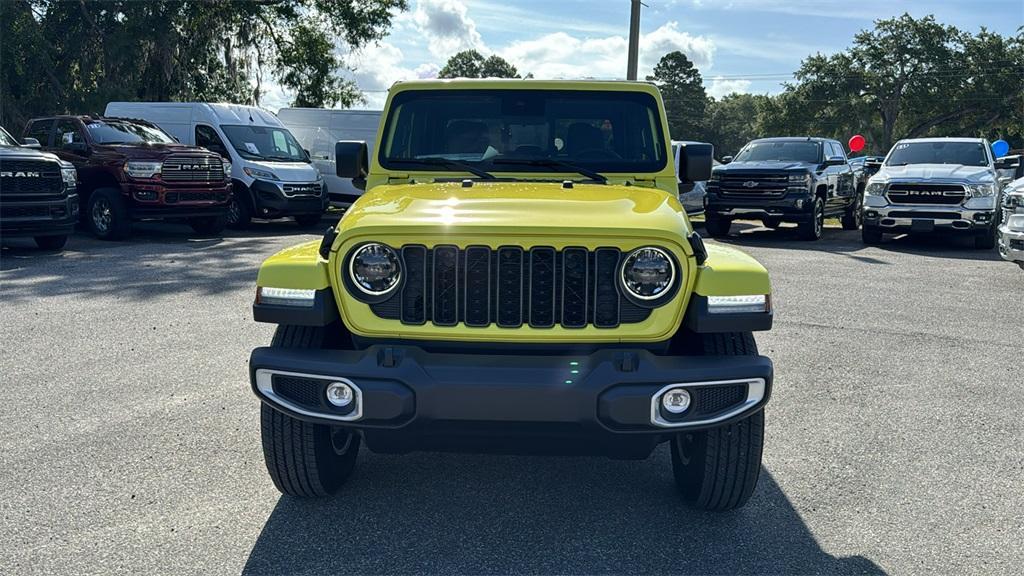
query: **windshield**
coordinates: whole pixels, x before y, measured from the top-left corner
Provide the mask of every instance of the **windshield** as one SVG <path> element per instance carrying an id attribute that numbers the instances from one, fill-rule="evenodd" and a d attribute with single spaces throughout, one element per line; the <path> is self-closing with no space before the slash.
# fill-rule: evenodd
<path id="1" fill-rule="evenodd" d="M 439 160 L 454 161 L 488 171 L 523 172 L 533 171 L 581 173 L 579 169 L 589 172 L 656 172 L 666 165 L 666 147 L 657 104 L 652 95 L 636 92 L 550 90 L 481 90 L 432 90 L 402 92 L 394 97 L 384 130 L 384 141 L 379 151 L 379 160 L 385 168 L 438 170 Z"/>
<path id="2" fill-rule="evenodd" d="M 132 144 L 141 143 L 162 144 L 175 143 L 174 139 L 157 127 L 125 120 L 105 120 L 89 122 L 85 125 L 92 142 L 99 144 Z"/>
<path id="3" fill-rule="evenodd" d="M 19 146 L 18 142 L 8 133 L 0 126 L 0 145 L 7 146 Z"/>
<path id="4" fill-rule="evenodd" d="M 790 162 L 821 163 L 821 147 L 818 142 L 796 141 L 768 141 L 766 142 L 751 142 L 741 150 L 733 160 L 733 162 Z"/>
<path id="5" fill-rule="evenodd" d="M 984 145 L 979 142 L 928 142 L 897 143 L 886 162 L 887 166 L 897 166 L 913 164 L 947 164 L 971 166 L 988 166 L 988 158 Z"/>
<path id="6" fill-rule="evenodd" d="M 221 128 L 235 150 L 244 158 L 252 160 L 264 160 L 274 162 L 303 162 L 307 161 L 304 151 L 290 132 L 286 128 L 247 125 L 222 125 Z"/>

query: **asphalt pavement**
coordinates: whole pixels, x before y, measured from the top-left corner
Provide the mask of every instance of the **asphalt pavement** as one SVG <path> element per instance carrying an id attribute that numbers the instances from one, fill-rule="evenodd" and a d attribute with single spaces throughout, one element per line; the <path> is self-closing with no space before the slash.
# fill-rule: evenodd
<path id="1" fill-rule="evenodd" d="M 761 482 L 749 505 L 737 512 L 712 514 L 689 510 L 676 498 L 665 446 L 645 461 L 448 454 L 376 455 L 363 450 L 353 480 L 333 499 L 307 502 L 278 495 L 265 471 L 259 440 L 259 407 L 246 381 L 249 350 L 269 342 L 274 327 L 252 322 L 250 309 L 258 265 L 267 255 L 310 236 L 281 221 L 217 239 L 195 239 L 187 227 L 139 225 L 131 242 L 101 242 L 77 234 L 62 254 L 43 253 L 14 241 L 0 255 L 0 574 L 566 573 L 1019 574 L 1024 561 L 1024 375 L 1024 272 L 989 252 L 939 238 L 891 240 L 879 247 L 865 247 L 856 233 L 830 228 L 819 243 L 800 242 L 793 233 L 739 224 L 726 242 L 747 250 L 769 268 L 774 285 L 775 329 L 757 336 L 760 349 L 776 361 Z"/>

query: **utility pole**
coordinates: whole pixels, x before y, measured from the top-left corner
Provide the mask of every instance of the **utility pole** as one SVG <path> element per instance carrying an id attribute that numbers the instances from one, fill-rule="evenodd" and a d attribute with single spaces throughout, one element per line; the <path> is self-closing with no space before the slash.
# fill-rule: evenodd
<path id="1" fill-rule="evenodd" d="M 640 23 L 641 0 L 631 0 L 630 32 L 628 50 L 627 80 L 637 80 L 638 58 Z"/>

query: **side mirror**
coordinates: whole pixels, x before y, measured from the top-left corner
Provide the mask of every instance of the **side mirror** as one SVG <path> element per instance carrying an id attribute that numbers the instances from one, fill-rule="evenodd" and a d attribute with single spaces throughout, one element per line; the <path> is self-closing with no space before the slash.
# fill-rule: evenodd
<path id="1" fill-rule="evenodd" d="M 1011 176 L 1008 176 L 1004 177 L 1000 177 L 998 180 L 999 183 L 1004 186 L 1014 181 L 1014 178 Z"/>
<path id="2" fill-rule="evenodd" d="M 831 156 L 833 157 L 828 157 L 824 163 L 824 166 L 840 166 L 846 164 L 846 160 L 841 156 Z"/>
<path id="3" fill-rule="evenodd" d="M 996 160 L 994 165 L 995 169 L 999 170 L 1012 169 L 1016 167 L 1018 159 L 1014 158 L 1003 157 Z"/>
<path id="4" fill-rule="evenodd" d="M 30 137 L 22 138 L 21 143 L 22 147 L 38 149 L 41 148 L 40 142 L 35 138 Z"/>
<path id="5" fill-rule="evenodd" d="M 683 182 L 693 182 L 706 181 L 710 179 L 713 163 L 713 156 L 714 148 L 712 144 L 706 143 L 688 143 L 681 146 L 680 156 L 679 177 Z"/>
<path id="6" fill-rule="evenodd" d="M 336 175 L 341 178 L 350 178 L 354 186 L 359 189 L 365 189 L 369 163 L 368 158 L 368 148 L 366 143 L 362 141 L 337 141 L 335 147 Z"/>
<path id="7" fill-rule="evenodd" d="M 723 164 L 728 164 L 732 162 L 734 157 L 732 156 L 724 156 L 721 160 L 722 165 Z"/>
<path id="8" fill-rule="evenodd" d="M 311 162 L 311 154 L 309 150 L 307 149 L 303 149 L 304 155 L 307 162 Z"/>

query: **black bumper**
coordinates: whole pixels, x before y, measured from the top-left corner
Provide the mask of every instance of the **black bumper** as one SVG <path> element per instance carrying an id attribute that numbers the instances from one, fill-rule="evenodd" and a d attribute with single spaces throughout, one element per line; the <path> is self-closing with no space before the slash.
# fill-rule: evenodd
<path id="1" fill-rule="evenodd" d="M 68 235 L 72 233 L 78 220 L 79 203 L 77 194 L 72 194 L 59 200 L 14 202 L 4 201 L 0 204 L 0 236 L 9 237 L 34 237 Z"/>
<path id="2" fill-rule="evenodd" d="M 321 185 L 321 191 L 319 196 L 306 195 L 286 196 L 279 185 L 275 183 L 256 179 L 250 186 L 256 205 L 256 217 L 278 217 L 291 215 L 320 214 L 326 211 L 329 203 L 325 188 Z"/>
<path id="3" fill-rule="evenodd" d="M 784 196 L 779 197 L 763 198 L 744 196 L 728 196 L 714 192 L 709 188 L 706 209 L 706 217 L 714 217 L 752 219 L 772 218 L 787 222 L 807 222 L 811 220 L 811 209 L 812 205 L 810 193 L 788 193 Z"/>
<path id="4" fill-rule="evenodd" d="M 378 452 L 402 452 L 428 450 L 573 453 L 645 458 L 658 443 L 681 431 L 705 429 L 739 420 L 763 408 L 770 395 L 773 370 L 770 359 L 760 356 L 730 357 L 662 357 L 643 350 L 608 349 L 581 355 L 450 354 L 430 353 L 413 346 L 377 345 L 358 351 L 256 348 L 250 358 L 250 377 L 253 390 L 269 406 L 302 420 L 358 429 L 371 449 Z M 659 392 L 671 385 L 687 388 L 694 400 L 688 411 L 676 417 L 660 409 Z M 323 393 L 328 384 L 342 379 L 356 387 L 356 401 L 341 410 L 328 404 Z"/>

